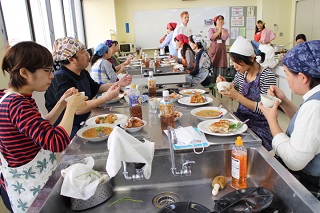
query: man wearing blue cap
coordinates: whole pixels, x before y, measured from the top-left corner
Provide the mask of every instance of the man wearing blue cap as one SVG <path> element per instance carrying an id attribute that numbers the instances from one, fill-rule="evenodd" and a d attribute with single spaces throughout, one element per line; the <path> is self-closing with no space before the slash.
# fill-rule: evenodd
<path id="1" fill-rule="evenodd" d="M 267 119 L 273 136 L 272 146 L 277 156 L 279 156 L 285 165 L 311 193 L 320 199 L 320 137 L 319 137 L 320 123 L 320 40 L 315 40 L 302 43 L 289 50 L 283 59 L 284 68 L 288 83 L 293 93 L 301 95 L 304 101 L 302 105 L 298 108 L 289 100 L 279 88 L 271 86 L 268 93 L 281 99 L 281 103 L 277 103 L 271 108 L 266 108 L 259 102 L 259 107 Z M 291 121 L 285 134 L 282 130 L 277 120 L 277 109 L 279 105 L 289 117 Z"/>

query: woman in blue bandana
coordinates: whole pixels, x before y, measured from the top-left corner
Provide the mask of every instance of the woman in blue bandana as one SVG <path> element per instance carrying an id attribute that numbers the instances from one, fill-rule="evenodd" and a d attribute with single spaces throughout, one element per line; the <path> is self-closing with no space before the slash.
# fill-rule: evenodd
<path id="1" fill-rule="evenodd" d="M 259 107 L 266 117 L 268 121 L 273 137 L 272 146 L 277 156 L 281 158 L 280 160 L 297 178 L 309 191 L 319 199 L 320 191 L 320 137 L 319 137 L 320 123 L 320 40 L 315 40 L 300 44 L 289 50 L 283 59 L 284 68 L 288 83 L 293 93 L 302 96 L 304 103 L 298 108 L 290 101 L 278 87 L 271 86 L 268 93 L 281 99 L 281 103 L 277 103 L 271 108 L 264 107 L 259 102 Z M 279 105 L 289 117 L 291 121 L 285 134 L 281 128 L 277 120 L 277 109 Z"/>
<path id="2" fill-rule="evenodd" d="M 108 60 L 112 55 L 110 48 L 105 44 L 101 43 L 95 49 L 93 57 L 91 59 L 91 64 L 90 75 L 94 81 L 95 81 L 99 84 L 109 83 L 113 83 L 117 81 L 118 79 L 117 72 L 116 74 L 115 69 L 113 66 Z"/>

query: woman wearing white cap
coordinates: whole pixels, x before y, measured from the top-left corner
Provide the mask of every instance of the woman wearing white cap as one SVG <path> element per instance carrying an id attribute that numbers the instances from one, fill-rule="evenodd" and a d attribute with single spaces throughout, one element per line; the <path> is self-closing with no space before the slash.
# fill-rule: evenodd
<path id="1" fill-rule="evenodd" d="M 283 59 L 285 72 L 289 86 L 293 93 L 301 95 L 304 101 L 302 105 L 298 108 L 289 100 L 279 88 L 273 86 L 269 89 L 268 93 L 281 99 L 281 103 L 277 103 L 271 108 L 267 108 L 259 104 L 259 107 L 267 118 L 273 136 L 272 145 L 277 157 L 278 155 L 285 165 L 306 188 L 315 196 L 320 200 L 320 139 L 319 137 L 320 123 L 319 119 L 320 115 L 320 40 L 313 40 L 315 41 L 304 42 L 289 50 Z M 277 109 L 279 105 L 289 117 L 291 121 L 285 134 L 280 127 L 277 120 Z"/>
<path id="2" fill-rule="evenodd" d="M 260 102 L 260 94 L 265 94 L 271 85 L 276 85 L 276 79 L 274 73 L 273 74 L 269 68 L 265 69 L 257 62 L 253 46 L 249 40 L 239 36 L 230 48 L 230 57 L 234 65 L 234 68 L 238 71 L 232 83 L 230 88 L 221 93 L 222 95 L 238 101 L 239 102 L 239 106 L 235 114 L 242 121 L 249 119 L 248 125 L 262 140 L 262 144 L 269 152 L 272 148 L 271 144 L 272 138 L 271 132 L 266 119 L 258 107 L 258 103 Z M 226 81 L 224 77 L 218 75 L 217 82 Z M 261 53 L 262 62 L 265 55 Z"/>

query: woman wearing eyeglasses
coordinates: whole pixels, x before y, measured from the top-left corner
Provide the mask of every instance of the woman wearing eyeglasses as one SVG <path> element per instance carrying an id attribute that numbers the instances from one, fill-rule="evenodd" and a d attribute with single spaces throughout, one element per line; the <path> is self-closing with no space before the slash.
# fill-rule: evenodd
<path id="1" fill-rule="evenodd" d="M 0 157 L 1 161 L 0 168 L 1 196 L 7 208 L 13 212 L 26 212 L 42 188 L 57 165 L 56 152 L 62 152 L 68 146 L 71 141 L 70 136 L 74 120 L 74 114 L 86 105 L 85 101 L 88 97 L 81 95 L 75 88 L 71 88 L 65 91 L 59 99 L 51 111 L 43 118 L 39 111 L 36 103 L 32 96 L 33 91 L 43 92 L 47 90 L 51 83 L 54 76 L 52 72 L 53 60 L 51 53 L 44 47 L 34 42 L 27 41 L 16 44 L 7 51 L 2 62 L 2 67 L 3 73 L 7 72 L 10 78 L 8 89 L 0 91 Z M 59 116 L 64 109 L 66 111 L 57 126 L 53 126 Z M 73 95 L 66 104 L 65 98 Z"/>

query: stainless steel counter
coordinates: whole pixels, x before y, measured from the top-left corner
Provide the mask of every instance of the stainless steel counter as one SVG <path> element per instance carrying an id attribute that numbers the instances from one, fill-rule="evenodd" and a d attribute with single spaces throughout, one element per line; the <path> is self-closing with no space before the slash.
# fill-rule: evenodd
<path id="1" fill-rule="evenodd" d="M 141 131 L 131 134 L 138 138 L 146 137 L 150 140 L 155 142 L 155 152 L 152 169 L 152 174 L 150 180 L 133 181 L 125 180 L 122 174 L 122 168 L 112 180 L 112 184 L 114 188 L 114 194 L 110 200 L 94 208 L 83 211 L 84 212 L 159 212 L 157 208 L 151 203 L 151 199 L 160 192 L 173 192 L 181 196 L 181 201 L 193 201 L 204 205 L 212 209 L 217 199 L 229 192 L 234 190 L 228 185 L 217 197 L 211 196 L 211 184 L 212 178 L 218 175 L 226 175 L 229 182 L 231 178 L 230 149 L 229 145 L 234 143 L 236 136 L 220 137 L 206 135 L 208 140 L 214 144 L 206 148 L 202 155 L 195 155 L 192 150 L 175 152 L 177 162 L 182 162 L 183 159 L 190 159 L 196 162 L 193 166 L 191 176 L 183 177 L 171 175 L 170 159 L 167 139 L 161 131 L 159 119 L 157 114 L 148 114 L 148 104 L 143 103 L 143 118 L 149 123 Z M 257 186 L 262 186 L 273 191 L 287 207 L 285 212 L 319 212 L 320 202 L 309 192 L 272 156 L 261 145 L 261 141 L 251 130 L 247 130 L 242 136 L 248 151 L 248 187 Z M 31 213 L 40 212 L 72 212 L 70 205 L 70 199 L 60 195 L 62 181 L 61 170 L 75 163 L 82 162 L 85 156 L 92 156 L 95 160 L 95 171 L 105 172 L 105 165 L 108 154 L 107 141 L 92 143 L 75 137 L 69 147 L 64 151 L 61 162 L 27 212 Z M 175 103 L 176 109 L 184 114 L 176 123 L 176 126 L 196 126 L 201 121 L 190 114 L 190 109 L 196 108 Z M 125 101 L 103 106 L 92 111 L 91 116 L 110 112 L 108 107 L 113 106 L 111 112 L 129 115 L 129 107 Z M 144 201 L 140 203 L 127 202 L 107 207 L 111 203 L 120 198 L 129 196 Z M 215 97 L 209 106 L 218 106 L 219 102 Z M 232 114 L 228 111 L 226 118 L 232 118 Z M 169 85 L 165 88 L 171 88 L 177 85 Z M 142 93 L 147 90 L 141 88 Z"/>
<path id="2" fill-rule="evenodd" d="M 151 141 L 155 142 L 155 149 L 169 149 L 168 145 L 167 138 L 160 128 L 160 120 L 157 114 L 152 114 L 148 113 L 148 103 L 146 102 L 142 104 L 143 112 L 143 119 L 147 121 L 147 125 L 143 127 L 143 129 L 138 132 L 131 134 L 137 138 L 146 138 Z M 65 157 L 69 156 L 74 157 L 74 155 L 92 155 L 107 152 L 107 140 L 100 142 L 90 142 L 76 136 L 68 147 L 63 153 Z M 190 126 L 196 127 L 202 121 L 190 114 L 190 111 L 197 107 L 183 105 L 175 101 L 176 110 L 182 112 L 183 116 L 179 120 L 175 122 L 176 127 L 181 126 L 185 127 Z M 102 106 L 93 110 L 90 116 L 91 117 L 101 114 L 112 113 L 117 113 L 126 115 L 129 117 L 130 114 L 128 105 L 125 100 L 121 100 L 121 102 Z M 216 146 L 224 146 L 233 145 L 237 135 L 224 137 L 206 135 L 207 139 Z M 261 141 L 249 128 L 245 133 L 241 135 L 246 146 L 257 146 L 261 145 Z M 213 98 L 213 102 L 203 106 L 217 106 L 221 103 L 217 99 L 207 93 L 206 95 Z M 163 85 L 165 87 L 157 91 L 160 91 L 167 88 L 171 89 L 172 88 L 185 89 L 189 87 L 179 87 L 175 84 Z M 228 113 L 223 118 L 233 118 L 232 114 L 228 109 Z M 141 85 L 140 89 L 142 93 L 148 91 Z M 203 88 L 200 86 L 195 86 L 192 88 Z M 112 110 L 110 111 L 110 106 L 112 106 Z"/>

